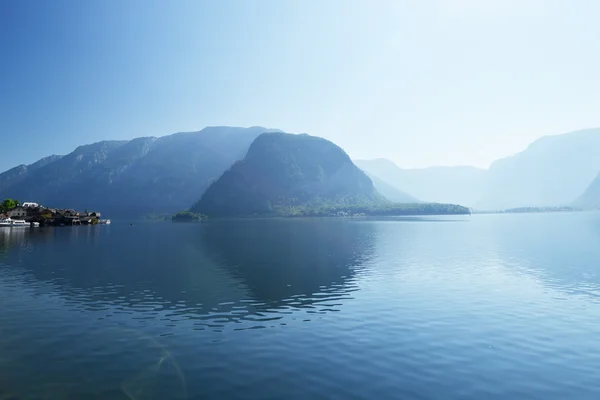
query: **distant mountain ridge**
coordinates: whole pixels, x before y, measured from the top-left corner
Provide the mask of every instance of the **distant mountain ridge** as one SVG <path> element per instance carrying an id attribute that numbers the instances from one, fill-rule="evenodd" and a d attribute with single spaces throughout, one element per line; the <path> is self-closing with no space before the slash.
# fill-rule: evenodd
<path id="1" fill-rule="evenodd" d="M 286 170 L 291 182 L 309 184 L 307 193 L 323 192 L 310 201 L 318 202 L 320 196 L 332 200 L 322 179 L 330 179 L 329 183 L 336 187 L 341 177 L 366 190 L 353 200 L 375 201 L 372 186 L 378 199 L 384 197 L 392 202 L 404 203 L 427 202 L 461 204 L 479 211 L 496 211 L 524 207 L 550 207 L 573 206 L 583 208 L 600 208 L 600 129 L 587 129 L 559 135 L 545 136 L 535 141 L 520 153 L 496 161 L 486 170 L 470 167 L 434 167 L 419 169 L 403 169 L 386 159 L 352 161 L 341 148 L 327 140 L 306 135 L 294 135 L 309 141 L 303 144 L 302 139 L 276 140 L 272 145 L 282 147 L 262 148 L 262 153 L 270 157 L 270 168 L 263 164 L 264 175 L 279 179 L 270 169 Z M 30 165 L 19 165 L 0 174 L 0 198 L 10 197 L 25 201 L 35 201 L 49 206 L 98 210 L 112 217 L 134 218 L 150 214 L 171 214 L 196 204 L 210 185 L 231 169 L 240 171 L 235 163 L 243 159 L 254 141 L 264 133 L 284 133 L 279 130 L 263 128 L 208 127 L 198 132 L 184 132 L 161 137 L 142 137 L 127 141 L 105 141 L 77 147 L 73 152 L 64 156 L 52 155 Z M 340 176 L 326 175 L 327 163 L 320 152 L 324 150 L 346 166 Z M 288 147 L 292 142 L 310 154 L 317 154 L 320 161 L 312 165 L 297 154 Z M 280 193 L 289 204 L 294 204 L 286 190 L 297 190 L 289 187 Z M 258 168 L 260 163 L 250 156 L 251 168 Z M 276 199 L 270 199 L 273 204 L 286 204 Z M 279 158 L 283 154 L 295 162 Z M 354 171 L 355 165 L 367 173 Z"/>
<path id="2" fill-rule="evenodd" d="M 26 179 L 29 175 L 33 173 L 37 170 L 61 158 L 62 157 L 57 155 L 53 155 L 44 158 L 32 164 L 28 165 L 23 164 L 8 170 L 0 174 L 0 193 L 4 190 L 13 186 L 21 182 Z"/>
<path id="3" fill-rule="evenodd" d="M 392 186 L 413 196 L 424 202 L 447 203 L 466 205 L 473 205 L 481 197 L 481 187 L 486 171 L 475 167 L 432 167 L 420 169 L 404 169 L 399 167 L 391 161 L 386 159 L 374 159 L 372 160 L 354 160 L 355 164 L 366 172 L 381 179 Z"/>
<path id="4" fill-rule="evenodd" d="M 512 156 L 497 160 L 486 170 L 469 167 L 433 167 L 421 169 L 402 169 L 389 160 L 382 159 L 366 160 L 355 160 L 356 164 L 365 171 L 382 179 L 396 188 L 407 192 L 426 202 L 454 203 L 469 206 L 476 210 L 497 211 L 521 207 L 556 207 L 573 205 L 598 207 L 598 196 L 600 183 L 591 184 L 600 172 L 600 129 L 595 128 L 576 131 L 563 134 L 543 137 L 533 142 L 524 150 Z"/>
<path id="5" fill-rule="evenodd" d="M 211 216 L 230 216 L 272 214 L 279 214 L 282 209 L 288 210 L 297 207 L 315 207 L 337 205 L 370 204 L 384 203 L 385 199 L 379 194 L 366 174 L 355 166 L 349 157 L 340 147 L 325 139 L 305 134 L 298 135 L 283 133 L 264 133 L 253 142 L 244 159 L 236 163 L 215 182 L 210 186 L 192 210 Z"/>
<path id="6" fill-rule="evenodd" d="M 243 128 L 221 127 L 209 127 L 197 132 L 178 133 L 158 138 L 152 137 L 137 138 L 130 141 L 104 141 L 79 147 L 66 156 L 53 156 L 28 166 L 16 167 L 0 175 L 0 197 L 10 197 L 25 201 L 35 201 L 49 206 L 99 210 L 112 217 L 137 217 L 153 213 L 170 213 L 188 208 L 198 200 L 206 188 L 236 161 L 243 158 L 252 141 L 262 133 L 276 130 L 259 127 Z"/>
<path id="7" fill-rule="evenodd" d="M 587 188 L 600 171 L 600 128 L 575 131 L 559 135 L 545 136 L 533 142 L 523 151 L 512 156 L 498 160 L 490 166 L 485 181 L 484 195 L 474 206 L 479 209 L 498 210 L 519 207 L 534 207 L 563 206 L 572 204 Z"/>
<path id="8" fill-rule="evenodd" d="M 399 203 L 421 203 L 422 201 L 411 195 L 402 191 L 394 186 L 388 183 L 382 179 L 372 174 L 366 173 L 373 183 L 376 190 L 385 198 L 390 202 Z"/>

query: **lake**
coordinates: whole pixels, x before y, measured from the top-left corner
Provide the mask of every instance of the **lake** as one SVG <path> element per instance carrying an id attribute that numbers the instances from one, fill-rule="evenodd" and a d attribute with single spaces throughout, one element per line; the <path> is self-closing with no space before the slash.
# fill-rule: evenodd
<path id="1" fill-rule="evenodd" d="M 213 221 L 199 224 L 176 224 L 165 222 L 118 222 L 104 226 L 0 230 L 0 399 L 464 399 L 599 399 L 598 372 L 600 365 L 600 213 L 556 213 L 552 214 L 484 215 L 430 218 L 262 220 Z"/>

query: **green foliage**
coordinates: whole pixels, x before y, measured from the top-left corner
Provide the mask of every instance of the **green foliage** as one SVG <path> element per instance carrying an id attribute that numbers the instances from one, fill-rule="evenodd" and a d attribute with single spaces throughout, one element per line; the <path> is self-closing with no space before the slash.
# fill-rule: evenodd
<path id="1" fill-rule="evenodd" d="M 247 217 L 254 216 L 293 217 L 344 217 L 367 216 L 415 216 L 438 215 L 470 215 L 470 209 L 459 205 L 431 203 L 409 203 L 351 204 L 329 203 L 322 201 L 308 205 L 298 206 L 290 205 L 273 207 L 272 212 L 259 213 L 237 214 L 237 216 L 243 216 Z"/>
<path id="2" fill-rule="evenodd" d="M 181 211 L 172 216 L 172 218 L 171 218 L 173 222 L 199 222 L 207 218 L 205 217 L 207 216 L 189 211 Z"/>
<path id="3" fill-rule="evenodd" d="M 508 209 L 503 212 L 508 213 L 536 213 L 557 212 L 564 212 L 579 211 L 581 210 L 571 207 L 567 207 L 564 206 L 560 207 L 524 207 Z"/>
<path id="4" fill-rule="evenodd" d="M 348 205 L 325 205 L 318 207 L 281 207 L 276 210 L 277 216 L 290 217 L 335 217 L 358 216 L 406 216 L 429 215 L 467 215 L 471 213 L 468 208 L 462 206 L 450 204 L 424 203 L 404 204 L 384 203 L 386 204 Z"/>
<path id="5" fill-rule="evenodd" d="M 0 205 L 0 210 L 3 212 L 7 212 L 11 210 L 17 206 L 17 204 L 14 199 L 6 198 Z"/>
<path id="6" fill-rule="evenodd" d="M 173 217 L 172 216 L 171 214 L 159 213 L 150 213 L 140 217 L 141 220 L 156 221 L 162 221 L 169 220 Z"/>

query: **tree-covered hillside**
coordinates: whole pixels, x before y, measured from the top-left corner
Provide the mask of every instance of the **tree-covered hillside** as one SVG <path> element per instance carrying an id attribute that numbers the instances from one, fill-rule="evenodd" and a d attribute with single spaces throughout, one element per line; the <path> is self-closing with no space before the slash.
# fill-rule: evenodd
<path id="1" fill-rule="evenodd" d="M 227 216 L 265 214 L 276 214 L 280 209 L 288 207 L 313 207 L 360 204 L 381 204 L 386 201 L 375 189 L 370 179 L 354 165 L 346 153 L 339 147 L 328 140 L 304 134 L 296 135 L 281 133 L 264 133 L 252 143 L 245 158 L 238 162 L 217 181 L 210 186 L 193 210 L 211 216 Z"/>

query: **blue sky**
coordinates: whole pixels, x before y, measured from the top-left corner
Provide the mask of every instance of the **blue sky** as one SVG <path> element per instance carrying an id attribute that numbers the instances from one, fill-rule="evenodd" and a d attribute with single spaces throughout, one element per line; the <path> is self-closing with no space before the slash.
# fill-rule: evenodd
<path id="1" fill-rule="evenodd" d="M 600 23 L 600 1 L 507 0 L 440 0 L 408 1 L 300 0 L 140 1 L 0 1 L 0 91 L 0 128 L 5 150 L 0 160 L 0 171 L 21 163 L 29 163 L 49 154 L 66 154 L 79 145 L 106 139 L 126 139 L 200 129 L 208 125 L 262 126 L 323 136 L 338 143 L 354 158 L 387 157 L 401 166 L 458 165 L 488 166 L 494 159 L 520 151 L 537 137 L 600 125 Z"/>

